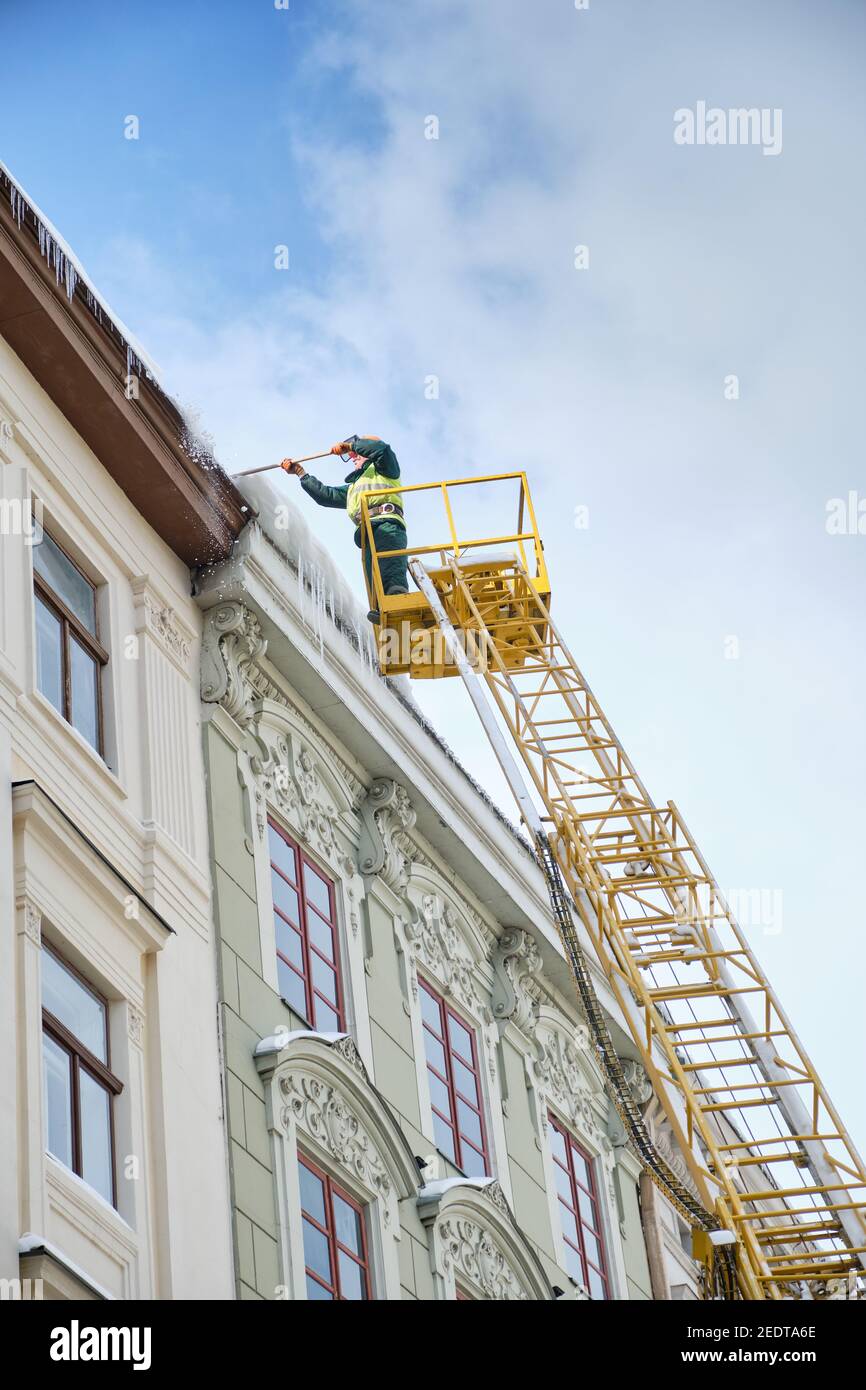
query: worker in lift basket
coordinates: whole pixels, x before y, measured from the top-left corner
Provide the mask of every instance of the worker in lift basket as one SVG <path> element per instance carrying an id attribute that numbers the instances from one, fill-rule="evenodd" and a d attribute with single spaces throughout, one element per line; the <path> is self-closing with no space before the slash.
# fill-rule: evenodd
<path id="1" fill-rule="evenodd" d="M 362 549 L 367 580 L 372 591 L 372 554 L 369 544 L 362 544 L 361 518 L 361 497 L 364 492 L 374 492 L 378 495 L 369 504 L 369 514 L 374 528 L 377 551 L 406 549 L 407 541 L 401 494 L 393 489 L 400 476 L 398 460 L 390 446 L 375 436 L 354 436 L 333 445 L 330 452 L 337 455 L 348 455 L 352 462 L 352 469 L 342 486 L 328 485 L 307 473 L 300 463 L 285 458 L 281 466 L 287 473 L 300 478 L 302 488 L 321 506 L 344 509 L 355 528 L 355 544 Z M 384 595 L 407 594 L 407 557 L 403 555 L 380 559 L 379 565 Z M 371 622 L 380 622 L 379 611 L 372 610 L 367 614 Z"/>

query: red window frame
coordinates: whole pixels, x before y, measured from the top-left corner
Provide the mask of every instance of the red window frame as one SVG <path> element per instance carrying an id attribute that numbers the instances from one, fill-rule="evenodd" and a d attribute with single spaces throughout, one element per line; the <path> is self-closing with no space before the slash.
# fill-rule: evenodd
<path id="1" fill-rule="evenodd" d="M 271 876 L 278 875 L 298 897 L 300 922 L 296 924 L 273 902 L 274 915 L 300 938 L 302 970 L 277 947 L 276 952 L 278 959 L 301 980 L 304 988 L 305 1004 L 305 1018 L 311 1028 L 316 1028 L 315 999 L 320 997 L 326 1006 L 337 1015 L 337 1031 L 344 1031 L 345 1015 L 338 929 L 336 915 L 335 885 L 277 822 L 269 817 L 268 826 L 284 843 L 294 857 L 295 882 L 271 859 Z M 304 880 L 304 865 L 308 867 L 328 887 L 329 901 L 328 919 L 308 900 Z M 318 957 L 334 971 L 336 998 L 331 1000 L 313 981 L 313 957 Z M 330 928 L 333 945 L 333 957 L 329 958 L 311 940 L 309 924 L 311 913 Z M 288 1006 L 298 1013 L 297 1006 L 287 999 Z"/>
<path id="2" fill-rule="evenodd" d="M 447 1087 L 450 1113 L 447 1117 L 431 1100 L 432 1110 L 450 1129 L 453 1134 L 456 1165 L 465 1171 L 464 1148 L 468 1147 L 483 1160 L 484 1176 L 490 1176 L 491 1165 L 486 1123 L 484 1113 L 484 1101 L 475 1028 L 451 1008 L 439 994 L 423 979 L 419 977 L 419 986 L 435 1004 L 439 1012 L 440 1030 L 438 1035 L 422 1015 L 422 1026 L 425 1036 L 425 1059 L 427 1070 Z M 458 1099 L 478 1115 L 482 1139 L 482 1148 L 461 1131 L 457 1103 Z M 458 1089 L 454 1074 L 454 1057 L 474 1075 L 477 1093 L 477 1104 Z M 471 1065 L 452 1044 L 448 1025 L 451 1018 L 468 1033 L 471 1041 L 472 1055 Z M 428 1032 L 438 1041 L 445 1054 L 446 1076 L 431 1063 L 426 1038 Z"/>
<path id="3" fill-rule="evenodd" d="M 568 1129 L 558 1121 L 554 1115 L 549 1114 L 549 1123 L 563 1140 L 567 1158 L 567 1166 L 562 1163 L 555 1151 L 551 1151 L 552 1160 L 557 1167 L 568 1176 L 571 1200 L 567 1201 L 557 1188 L 557 1201 L 570 1213 L 574 1221 L 579 1245 L 567 1234 L 560 1215 L 560 1223 L 563 1239 L 568 1247 L 577 1253 L 581 1265 L 583 1283 L 593 1297 L 589 1274 L 590 1267 L 599 1276 L 604 1290 L 603 1299 L 610 1299 L 610 1290 L 600 1206 L 596 1185 L 594 1160 L 574 1138 Z M 598 1244 L 601 1267 L 587 1256 L 586 1233 L 591 1235 Z M 574 1158 L 576 1154 L 582 1162 L 588 1175 L 589 1187 L 578 1177 Z M 594 1225 L 585 1218 L 584 1211 L 587 1204 L 594 1218 Z M 586 1201 L 581 1204 L 580 1193 Z"/>
<path id="4" fill-rule="evenodd" d="M 305 1264 L 305 1275 L 330 1292 L 336 1301 L 358 1301 L 345 1299 L 341 1291 L 338 1252 L 342 1251 L 358 1264 L 362 1272 L 366 1301 L 372 1300 L 372 1287 L 370 1273 L 367 1232 L 364 1207 L 329 1177 L 327 1173 L 305 1156 L 298 1154 L 298 1163 L 317 1177 L 323 1184 L 327 1227 L 323 1226 L 313 1215 L 301 1207 L 302 1217 L 324 1236 L 328 1245 L 331 1274 L 331 1283 L 327 1284 L 318 1273 Z M 359 1217 L 359 1227 L 361 1234 L 361 1256 L 338 1240 L 332 1200 L 335 1195 L 355 1210 Z"/>

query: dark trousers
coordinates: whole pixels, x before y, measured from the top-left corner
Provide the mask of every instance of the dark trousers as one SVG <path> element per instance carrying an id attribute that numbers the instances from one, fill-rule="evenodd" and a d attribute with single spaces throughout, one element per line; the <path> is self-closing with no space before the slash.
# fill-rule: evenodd
<path id="1" fill-rule="evenodd" d="M 383 550 L 404 549 L 407 545 L 407 535 L 404 523 L 383 518 L 373 522 L 375 541 L 377 553 Z M 385 594 L 393 587 L 408 588 L 407 579 L 408 558 L 404 555 L 381 559 L 378 564 Z M 372 591 L 372 553 L 369 545 L 362 545 L 360 527 L 356 532 L 355 541 L 363 550 L 365 571 L 368 582 Z"/>

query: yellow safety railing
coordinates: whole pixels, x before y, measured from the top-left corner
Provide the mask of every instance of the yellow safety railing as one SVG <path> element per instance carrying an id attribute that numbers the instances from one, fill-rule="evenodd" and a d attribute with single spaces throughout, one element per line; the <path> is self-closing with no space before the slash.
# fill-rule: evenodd
<path id="1" fill-rule="evenodd" d="M 522 471 L 395 487 L 391 484 L 380 492 L 371 490 L 361 495 L 361 523 L 362 549 L 369 549 L 372 561 L 368 592 L 369 606 L 384 615 L 389 609 L 382 585 L 379 560 L 405 555 L 408 559 L 438 556 L 441 569 L 447 569 L 450 555 L 462 563 L 483 563 L 486 556 L 505 546 L 512 546 L 524 572 L 530 575 L 540 592 L 549 594 L 549 584 L 543 548 L 526 476 Z M 377 549 L 376 527 L 369 511 L 384 494 L 391 500 L 398 491 L 402 499 L 438 494 L 441 501 L 441 530 L 432 542 L 408 544 L 404 549 Z M 515 526 L 492 536 L 461 534 L 456 521 L 454 492 L 459 489 L 469 489 L 510 483 L 517 493 Z M 404 503 L 408 539 L 412 540 L 412 522 L 408 500 Z M 480 552 L 469 560 L 468 552 Z"/>

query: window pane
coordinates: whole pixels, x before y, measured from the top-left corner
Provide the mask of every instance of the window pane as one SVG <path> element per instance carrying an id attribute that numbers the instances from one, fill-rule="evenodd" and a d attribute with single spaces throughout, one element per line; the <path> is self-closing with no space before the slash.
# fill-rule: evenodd
<path id="1" fill-rule="evenodd" d="M 566 1268 L 570 1276 L 580 1284 L 584 1284 L 584 1276 L 582 1262 L 578 1252 L 566 1243 L 565 1250 Z"/>
<path id="2" fill-rule="evenodd" d="M 559 1201 L 558 1204 L 560 1221 L 563 1234 L 566 1238 L 576 1245 L 579 1245 L 579 1239 L 577 1229 L 576 1219 L 571 1209 Z"/>
<path id="3" fill-rule="evenodd" d="M 270 822 L 268 827 L 270 858 L 293 883 L 297 883 L 295 851 L 283 838 Z"/>
<path id="4" fill-rule="evenodd" d="M 561 1132 L 551 1125 L 550 1128 L 550 1140 L 552 1153 L 561 1163 L 567 1166 L 568 1160 L 567 1150 L 565 1140 Z"/>
<path id="5" fill-rule="evenodd" d="M 420 991 L 420 998 L 422 1018 L 438 1035 L 442 1036 L 442 1024 L 439 1004 L 422 985 Z"/>
<path id="6" fill-rule="evenodd" d="M 303 1223 L 303 1241 L 306 1266 L 330 1284 L 331 1280 L 329 1246 L 327 1238 L 314 1226 L 304 1218 Z"/>
<path id="7" fill-rule="evenodd" d="M 71 1072 L 69 1055 L 47 1034 L 43 1033 L 44 1095 L 46 1146 L 51 1153 L 69 1168 L 73 1167 L 71 1109 Z"/>
<path id="8" fill-rule="evenodd" d="M 104 1005 L 49 951 L 42 948 L 42 1002 L 44 1007 L 69 1029 L 82 1044 L 103 1063 L 107 1063 L 106 1022 Z"/>
<path id="9" fill-rule="evenodd" d="M 285 957 L 300 970 L 303 971 L 303 950 L 300 934 L 291 927 L 279 916 L 275 914 L 274 920 L 275 926 L 276 947 L 278 952 Z"/>
<path id="10" fill-rule="evenodd" d="M 333 1300 L 333 1294 L 307 1275 L 306 1279 L 307 1297 L 310 1300 Z"/>
<path id="11" fill-rule="evenodd" d="M 596 1237 L 584 1228 L 584 1250 L 588 1261 L 601 1268 L 603 1262 L 600 1245 Z"/>
<path id="12" fill-rule="evenodd" d="M 445 1084 L 428 1068 L 428 1079 L 431 1103 L 434 1107 L 447 1117 L 451 1114 L 449 1091 Z"/>
<path id="13" fill-rule="evenodd" d="M 336 1237 L 340 1242 L 358 1255 L 362 1254 L 361 1218 L 358 1211 L 335 1192 L 333 1192 L 333 1203 L 335 1230 Z"/>
<path id="14" fill-rule="evenodd" d="M 580 1187 L 577 1188 L 578 1206 L 582 1221 L 594 1228 L 598 1226 L 593 1203 Z"/>
<path id="15" fill-rule="evenodd" d="M 34 568 L 92 635 L 96 635 L 95 606 L 95 592 L 93 587 L 67 557 L 46 532 L 43 532 L 43 540 L 33 548 Z"/>
<path id="16" fill-rule="evenodd" d="M 574 1201 L 571 1182 L 569 1176 L 558 1164 L 554 1163 L 553 1167 L 554 1171 L 554 1179 L 558 1193 L 564 1199 L 571 1205 Z"/>
<path id="17" fill-rule="evenodd" d="M 334 970 L 315 954 L 311 953 L 312 978 L 314 986 L 332 1003 L 336 1002 L 336 976 Z"/>
<path id="18" fill-rule="evenodd" d="M 590 1190 L 592 1186 L 592 1181 L 590 1171 L 586 1161 L 581 1153 L 571 1144 L 571 1154 L 574 1173 L 577 1181 Z"/>
<path id="19" fill-rule="evenodd" d="M 309 902 L 324 916 L 330 918 L 331 912 L 329 887 L 325 880 L 305 862 L 303 868 L 305 894 Z"/>
<path id="20" fill-rule="evenodd" d="M 338 1032 L 342 1031 L 340 1020 L 336 1012 L 317 995 L 314 999 L 315 1015 L 315 1029 L 320 1032 Z"/>
<path id="21" fill-rule="evenodd" d="M 62 626 L 59 620 L 37 595 L 36 607 L 37 686 L 40 691 L 60 713 L 64 714 L 62 663 Z"/>
<path id="22" fill-rule="evenodd" d="M 364 1273 L 360 1265 L 344 1252 L 338 1251 L 338 1257 L 341 1295 L 345 1300 L 360 1301 L 366 1299 L 366 1293 Z"/>
<path id="23" fill-rule="evenodd" d="M 470 1032 L 451 1015 L 448 1015 L 448 1031 L 452 1048 L 465 1061 L 472 1067 L 474 1063 L 472 1044 L 472 1038 Z"/>
<path id="24" fill-rule="evenodd" d="M 109 1202 L 113 1204 L 110 1104 L 109 1093 L 81 1066 L 79 1073 L 82 1171 L 82 1178 Z"/>
<path id="25" fill-rule="evenodd" d="M 588 1273 L 589 1288 L 592 1298 L 597 1299 L 606 1299 L 606 1290 L 604 1282 L 601 1276 L 597 1271 L 590 1267 Z"/>
<path id="26" fill-rule="evenodd" d="M 295 926 L 300 926 L 299 898 L 297 894 L 277 872 L 271 872 L 273 905 L 290 920 Z"/>
<path id="27" fill-rule="evenodd" d="M 452 1057 L 452 1065 L 455 1088 L 470 1102 L 478 1106 L 478 1090 L 475 1076 L 458 1058 Z"/>
<path id="28" fill-rule="evenodd" d="M 277 964 L 278 981 L 281 996 L 290 1007 L 304 1020 L 307 1016 L 307 1007 L 305 986 L 303 980 L 278 957 Z"/>
<path id="29" fill-rule="evenodd" d="M 454 1162 L 456 1154 L 452 1129 L 434 1112 L 433 1117 L 434 1134 L 437 1148 Z"/>
<path id="30" fill-rule="evenodd" d="M 300 1197 L 302 1209 L 323 1226 L 327 1225 L 325 1209 L 324 1186 L 320 1178 L 301 1162 L 299 1168 Z"/>
<path id="31" fill-rule="evenodd" d="M 315 911 L 309 910 L 307 914 L 307 923 L 310 942 L 330 960 L 334 961 L 334 946 L 331 928 L 321 919 Z"/>
<path id="32" fill-rule="evenodd" d="M 469 1177 L 481 1177 L 487 1175 L 487 1167 L 483 1155 L 464 1142 L 462 1146 L 462 1168 Z"/>
<path id="33" fill-rule="evenodd" d="M 479 1115 L 458 1098 L 457 1105 L 458 1126 L 462 1135 L 470 1140 L 480 1148 L 483 1144 L 481 1124 Z"/>
<path id="34" fill-rule="evenodd" d="M 424 1028 L 423 1033 L 426 1056 L 429 1064 L 444 1076 L 447 1070 L 444 1050 L 441 1044 Z"/>
<path id="35" fill-rule="evenodd" d="M 98 664 L 73 636 L 70 640 L 71 722 L 93 748 L 99 750 L 98 703 Z"/>

